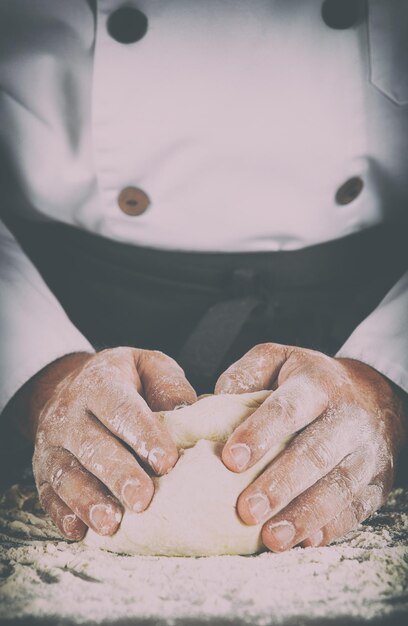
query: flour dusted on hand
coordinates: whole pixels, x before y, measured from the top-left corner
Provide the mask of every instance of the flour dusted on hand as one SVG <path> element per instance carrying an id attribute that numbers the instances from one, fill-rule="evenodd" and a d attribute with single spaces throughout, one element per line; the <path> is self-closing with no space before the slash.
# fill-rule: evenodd
<path id="1" fill-rule="evenodd" d="M 235 395 L 205 396 L 192 405 L 173 411 L 157 414 L 167 427 L 180 450 L 180 458 L 169 474 L 154 479 L 156 491 L 151 504 L 143 513 L 125 512 L 120 528 L 114 536 L 104 538 L 89 530 L 84 540 L 86 544 L 125 554 L 177 556 L 242 555 L 253 554 L 261 548 L 261 525 L 248 526 L 241 521 L 236 512 L 236 502 L 239 495 L 286 445 L 287 440 L 276 445 L 255 466 L 240 474 L 229 471 L 222 462 L 221 454 L 224 443 L 235 428 L 257 409 L 269 395 L 269 391 Z"/>

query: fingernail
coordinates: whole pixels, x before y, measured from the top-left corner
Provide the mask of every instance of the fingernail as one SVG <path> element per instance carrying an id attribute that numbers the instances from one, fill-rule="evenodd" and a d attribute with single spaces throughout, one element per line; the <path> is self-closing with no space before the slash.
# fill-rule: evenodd
<path id="1" fill-rule="evenodd" d="M 161 474 L 163 470 L 162 471 L 163 463 L 163 458 L 165 454 L 164 450 L 159 447 L 155 447 L 157 448 L 152 448 L 148 454 L 147 460 L 149 464 L 157 474 Z"/>
<path id="2" fill-rule="evenodd" d="M 65 516 L 64 517 L 62 521 L 62 526 L 65 534 L 71 537 L 72 537 L 78 534 L 78 530 L 77 526 L 78 518 L 73 514 L 69 514 Z"/>
<path id="3" fill-rule="evenodd" d="M 93 524 L 101 535 L 108 534 L 114 530 L 118 522 L 120 522 L 122 517 L 118 512 L 114 512 L 111 507 L 101 504 L 96 504 L 91 507 L 90 514 L 90 518 Z"/>
<path id="4" fill-rule="evenodd" d="M 250 460 L 251 456 L 251 451 L 249 447 L 245 444 L 235 444 L 230 447 L 230 453 L 233 459 L 236 466 L 239 470 L 243 470 L 248 464 Z"/>
<path id="5" fill-rule="evenodd" d="M 248 507 L 251 514 L 258 524 L 265 520 L 267 516 L 271 511 L 270 506 L 269 499 L 263 493 L 259 493 L 254 495 L 247 498 Z"/>
<path id="6" fill-rule="evenodd" d="M 268 525 L 268 529 L 270 532 L 272 540 L 276 543 L 279 549 L 283 550 L 287 548 L 292 542 L 295 536 L 295 528 L 292 523 L 286 521 L 282 521 L 277 523 Z"/>
<path id="7" fill-rule="evenodd" d="M 140 512 L 143 508 L 143 504 L 140 499 L 140 488 L 141 484 L 139 480 L 135 479 L 129 479 L 124 485 L 122 489 L 122 496 L 125 504 L 127 508 L 136 512 Z"/>
<path id="8" fill-rule="evenodd" d="M 313 535 L 309 538 L 310 546 L 313 547 L 319 547 L 320 545 L 323 541 L 323 532 L 320 530 Z"/>

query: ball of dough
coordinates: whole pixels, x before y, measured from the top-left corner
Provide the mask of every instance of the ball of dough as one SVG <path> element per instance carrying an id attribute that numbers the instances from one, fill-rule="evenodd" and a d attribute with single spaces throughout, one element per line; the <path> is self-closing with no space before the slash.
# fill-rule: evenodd
<path id="1" fill-rule="evenodd" d="M 263 546 L 260 537 L 261 525 L 248 526 L 239 519 L 236 510 L 236 502 L 239 495 L 285 446 L 288 440 L 278 443 L 255 466 L 240 474 L 229 471 L 221 461 L 222 446 L 234 429 L 256 410 L 269 395 L 269 390 L 260 392 L 235 395 L 204 396 L 193 405 L 176 410 L 157 414 L 167 427 L 180 450 L 180 457 L 175 467 L 165 476 L 153 478 L 155 485 L 155 494 L 149 508 L 141 513 L 125 512 L 120 528 L 114 536 L 104 538 L 89 530 L 84 540 L 86 544 L 125 554 L 176 556 L 245 555 L 256 553 Z"/>

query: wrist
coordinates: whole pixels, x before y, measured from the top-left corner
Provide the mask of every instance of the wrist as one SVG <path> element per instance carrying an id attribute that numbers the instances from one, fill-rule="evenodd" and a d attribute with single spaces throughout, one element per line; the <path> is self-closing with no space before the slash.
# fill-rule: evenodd
<path id="1" fill-rule="evenodd" d="M 90 353 L 81 352 L 66 355 L 49 364 L 37 373 L 19 389 L 9 403 L 5 410 L 6 418 L 14 422 L 19 431 L 29 440 L 34 441 L 38 424 L 38 418 L 42 410 L 46 404 L 51 398 L 56 386 L 67 376 L 91 358 L 94 354 Z"/>

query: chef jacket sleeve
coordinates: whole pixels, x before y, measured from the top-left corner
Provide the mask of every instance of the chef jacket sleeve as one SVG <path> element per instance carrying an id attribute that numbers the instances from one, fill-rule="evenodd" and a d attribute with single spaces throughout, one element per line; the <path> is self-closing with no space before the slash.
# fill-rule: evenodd
<path id="1" fill-rule="evenodd" d="M 386 376 L 408 393 L 408 271 L 391 290 L 379 305 L 353 332 L 336 356 L 356 359 L 371 366 Z"/>
<path id="2" fill-rule="evenodd" d="M 93 347 L 71 322 L 57 300 L 48 288 L 39 273 L 24 253 L 8 229 L 0 221 L 0 326 L 1 342 L 0 365 L 0 413 L 17 390 L 35 374 L 52 361 L 67 354 L 81 351 L 94 352 Z"/>

